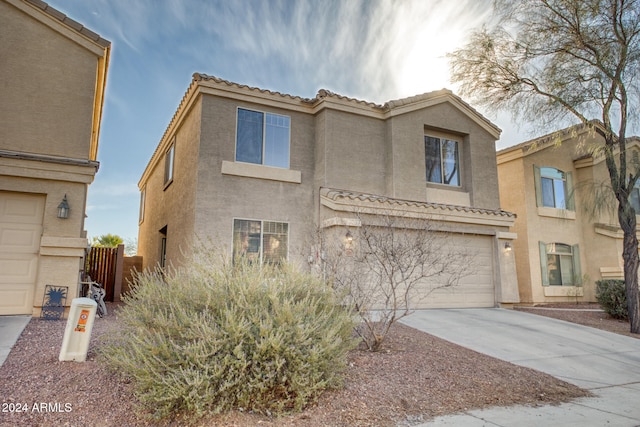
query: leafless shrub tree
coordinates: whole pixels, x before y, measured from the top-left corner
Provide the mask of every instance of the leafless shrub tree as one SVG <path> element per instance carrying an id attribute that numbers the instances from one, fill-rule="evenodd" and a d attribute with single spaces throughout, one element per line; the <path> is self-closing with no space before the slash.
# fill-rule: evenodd
<path id="1" fill-rule="evenodd" d="M 413 308 L 435 291 L 456 286 L 462 278 L 473 273 L 473 255 L 465 248 L 454 245 L 450 234 L 441 230 L 436 230 L 430 221 L 413 219 L 390 214 L 371 216 L 356 214 L 359 226 L 329 230 L 321 233 L 323 266 L 326 277 L 333 282 L 334 286 L 344 291 L 362 321 L 357 330 L 370 352 L 379 350 L 394 323 L 411 313 Z"/>

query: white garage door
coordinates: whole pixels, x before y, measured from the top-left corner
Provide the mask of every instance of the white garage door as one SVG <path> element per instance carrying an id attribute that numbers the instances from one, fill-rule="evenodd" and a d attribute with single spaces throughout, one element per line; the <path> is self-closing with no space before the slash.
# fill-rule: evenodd
<path id="1" fill-rule="evenodd" d="M 468 270 L 470 274 L 461 279 L 456 286 L 435 290 L 426 297 L 417 302 L 414 308 L 456 308 L 489 307 L 495 306 L 494 268 L 493 247 L 493 236 L 465 235 L 463 236 L 451 236 L 454 245 L 459 248 L 466 248 L 471 255 Z"/>
<path id="2" fill-rule="evenodd" d="M 45 196 L 0 191 L 0 315 L 23 314 L 32 314 L 34 293 L 37 273 L 38 254 L 42 232 L 42 225 L 45 200 Z"/>

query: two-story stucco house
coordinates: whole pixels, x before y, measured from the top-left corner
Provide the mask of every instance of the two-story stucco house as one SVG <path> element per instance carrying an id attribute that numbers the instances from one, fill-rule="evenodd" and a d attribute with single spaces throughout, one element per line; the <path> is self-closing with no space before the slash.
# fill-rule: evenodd
<path id="1" fill-rule="evenodd" d="M 475 272 L 456 287 L 432 294 L 424 306 L 469 307 L 518 302 L 515 265 L 509 249 L 515 235 L 509 232 L 515 216 L 500 209 L 495 152 L 495 142 L 501 131 L 449 90 L 441 90 L 378 105 L 320 90 L 314 98 L 307 99 L 242 85 L 196 73 L 193 80 L 139 182 L 141 194 L 138 253 L 144 257 L 144 268 L 180 263 L 194 238 L 209 239 L 235 253 L 242 253 L 262 262 L 284 259 L 307 263 L 309 238 L 316 229 L 336 229 L 342 236 L 347 227 L 359 226 L 352 213 L 363 210 L 371 214 L 392 212 L 434 222 L 452 233 L 453 243 L 470 247 L 478 263 Z"/>
<path id="2" fill-rule="evenodd" d="M 67 305 L 76 296 L 82 260 L 88 243 L 84 227 L 87 190 L 98 169 L 97 154 L 105 84 L 111 43 L 39 0 L 0 0 L 0 314 L 39 314 L 46 285 L 68 287 Z"/>
<path id="3" fill-rule="evenodd" d="M 602 279 L 623 279 L 622 240 L 623 234 L 618 224 L 616 211 L 594 209 L 596 203 L 602 206 L 601 195 L 610 192 L 609 177 L 604 157 L 593 147 L 602 147 L 605 141 L 590 126 L 578 125 L 499 151 L 497 157 L 501 201 L 504 208 L 518 215 L 512 230 L 519 236 L 514 245 L 521 302 L 526 304 L 578 301 L 595 302 L 595 281 Z M 638 158 L 638 137 L 633 137 L 628 140 L 629 159 Z M 640 199 L 637 188 L 630 199 L 640 213 Z"/>

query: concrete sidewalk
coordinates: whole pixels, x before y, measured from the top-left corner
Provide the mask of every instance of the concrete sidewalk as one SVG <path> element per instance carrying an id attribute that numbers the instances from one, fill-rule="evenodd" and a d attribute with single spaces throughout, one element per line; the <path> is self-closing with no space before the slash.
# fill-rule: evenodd
<path id="1" fill-rule="evenodd" d="M 17 340 L 26 326 L 33 316 L 26 315 L 24 316 L 0 316 L 0 367 L 3 364 Z"/>
<path id="2" fill-rule="evenodd" d="M 624 336 L 528 313 L 501 309 L 470 309 L 448 310 L 421 310 L 402 320 L 405 324 L 465 347 L 512 363 L 541 371 L 591 391 L 596 397 L 578 399 L 566 404 L 555 406 L 532 407 L 528 406 L 500 407 L 470 411 L 461 414 L 439 417 L 420 426 L 529 426 L 533 425 L 592 426 L 614 425 L 619 426 L 640 426 L 640 339 Z"/>

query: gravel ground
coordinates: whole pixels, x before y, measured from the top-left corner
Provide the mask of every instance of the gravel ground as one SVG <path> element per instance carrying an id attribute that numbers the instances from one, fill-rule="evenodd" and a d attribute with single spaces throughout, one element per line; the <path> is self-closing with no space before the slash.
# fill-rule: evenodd
<path id="1" fill-rule="evenodd" d="M 542 373 L 510 364 L 455 345 L 403 325 L 396 325 L 382 352 L 375 353 L 353 350 L 344 388 L 327 392 L 315 403 L 301 413 L 275 418 L 237 412 L 193 421 L 187 414 L 177 414 L 175 419 L 161 423 L 147 418 L 145 410 L 137 405 L 130 384 L 108 371 L 97 359 L 101 335 L 117 332 L 117 315 L 110 305 L 109 316 L 96 319 L 88 358 L 85 363 L 57 361 L 66 321 L 48 321 L 33 319 L 28 325 L 0 370 L 1 409 L 0 426 L 135 426 L 154 425 L 287 426 L 378 426 L 411 425 L 433 417 L 474 408 L 520 404 L 538 405 L 563 402 L 589 394 L 583 390 Z"/>
<path id="2" fill-rule="evenodd" d="M 623 335 L 625 335 L 640 339 L 640 334 L 631 334 L 628 321 L 616 320 L 601 310 L 597 303 L 583 303 L 581 304 L 553 304 L 530 307 L 516 307 L 516 310 L 524 311 L 535 314 L 554 318 L 596 328 Z"/>

